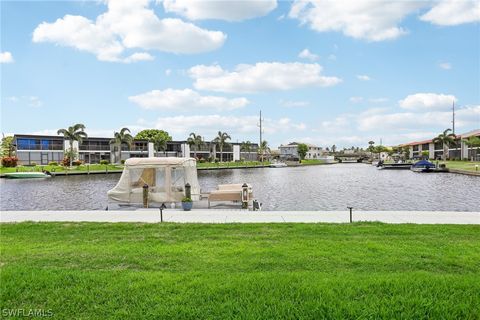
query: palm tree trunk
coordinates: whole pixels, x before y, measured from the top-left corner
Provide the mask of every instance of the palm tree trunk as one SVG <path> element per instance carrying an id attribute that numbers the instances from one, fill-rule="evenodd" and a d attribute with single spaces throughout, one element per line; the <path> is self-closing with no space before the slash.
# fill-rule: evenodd
<path id="1" fill-rule="evenodd" d="M 221 159 L 220 157 L 220 162 L 223 162 L 223 145 L 220 145 L 220 153 Z"/>
<path id="2" fill-rule="evenodd" d="M 72 167 L 73 161 L 73 140 L 70 140 L 70 158 L 69 156 L 70 160 L 69 158 L 70 162 L 70 167 Z"/>

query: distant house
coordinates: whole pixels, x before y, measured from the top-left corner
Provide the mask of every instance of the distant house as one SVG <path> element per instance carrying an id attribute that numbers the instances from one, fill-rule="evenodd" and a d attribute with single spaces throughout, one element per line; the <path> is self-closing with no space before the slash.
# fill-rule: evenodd
<path id="1" fill-rule="evenodd" d="M 280 156 L 281 159 L 297 159 L 299 158 L 298 151 L 298 145 L 302 143 L 298 142 L 293 142 L 286 145 L 283 145 L 279 146 Z M 305 143 L 308 147 L 308 150 L 306 154 L 305 159 L 319 159 L 323 157 L 324 155 L 322 148 L 311 144 Z"/>

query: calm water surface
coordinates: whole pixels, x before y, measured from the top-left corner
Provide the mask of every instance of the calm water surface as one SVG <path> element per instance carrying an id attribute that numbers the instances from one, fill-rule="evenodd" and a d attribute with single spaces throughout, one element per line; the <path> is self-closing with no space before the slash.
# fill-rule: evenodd
<path id="1" fill-rule="evenodd" d="M 429 210 L 452 211 L 480 211 L 480 177 L 443 173 L 432 173 L 428 174 L 416 173 L 406 170 L 379 170 L 372 166 L 364 164 L 334 164 L 336 165 L 300 167 L 198 171 L 199 181 L 203 192 L 213 190 L 219 184 L 248 182 L 253 185 L 255 198 L 262 202 L 264 210 L 345 210 L 347 206 L 352 206 L 360 210 Z M 107 205 L 107 191 L 114 187 L 120 177 L 119 173 L 106 175 L 71 176 L 37 180 L 33 179 L 19 180 L 0 179 L 1 210 L 70 210 L 93 209 L 103 210 Z"/>

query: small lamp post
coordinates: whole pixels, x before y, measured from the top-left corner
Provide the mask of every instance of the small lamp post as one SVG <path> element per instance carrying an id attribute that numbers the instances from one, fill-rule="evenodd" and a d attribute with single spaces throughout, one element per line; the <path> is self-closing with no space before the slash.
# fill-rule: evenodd
<path id="1" fill-rule="evenodd" d="M 349 210 L 350 223 L 352 223 L 353 219 L 352 218 L 352 213 L 353 207 L 347 207 Z"/>
<path id="2" fill-rule="evenodd" d="M 148 208 L 148 196 L 149 188 L 148 184 L 144 184 L 143 187 L 143 206 L 144 208 Z"/>
<path id="3" fill-rule="evenodd" d="M 242 186 L 242 207 L 243 209 L 247 209 L 248 207 L 248 186 L 245 182 Z"/>

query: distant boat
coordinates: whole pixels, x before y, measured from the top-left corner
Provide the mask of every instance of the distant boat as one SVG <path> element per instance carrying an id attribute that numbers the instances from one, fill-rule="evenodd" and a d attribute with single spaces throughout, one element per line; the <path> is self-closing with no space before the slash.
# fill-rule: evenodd
<path id="1" fill-rule="evenodd" d="M 391 170 L 407 170 L 411 169 L 412 164 L 410 163 L 389 163 L 387 164 L 382 161 L 379 161 L 377 165 L 378 169 Z"/>
<path id="2" fill-rule="evenodd" d="M 426 160 L 421 160 L 412 165 L 411 170 L 417 172 L 433 172 L 438 171 L 435 164 L 432 163 Z"/>
<path id="3" fill-rule="evenodd" d="M 22 179 L 41 178 L 48 178 L 52 176 L 42 172 L 15 172 L 13 173 L 6 173 L 4 174 L 5 178 L 14 179 Z"/>
<path id="4" fill-rule="evenodd" d="M 272 162 L 269 166 L 273 168 L 276 168 L 287 167 L 287 164 L 282 162 Z"/>

